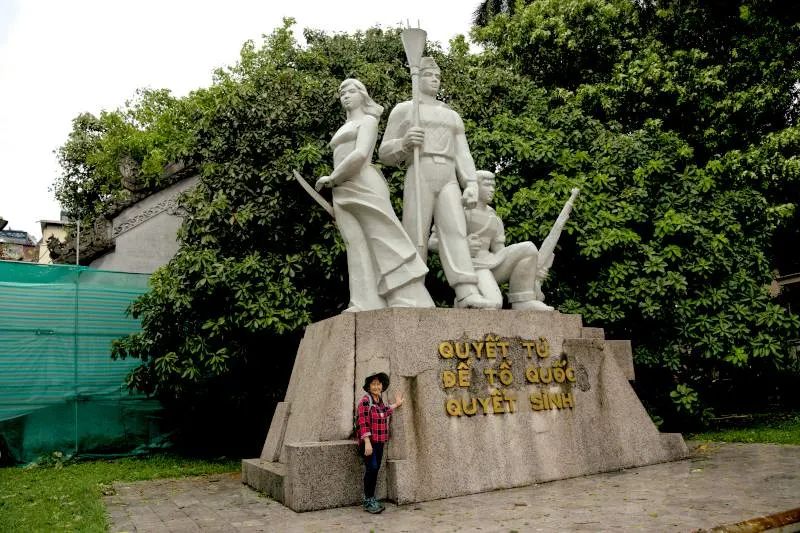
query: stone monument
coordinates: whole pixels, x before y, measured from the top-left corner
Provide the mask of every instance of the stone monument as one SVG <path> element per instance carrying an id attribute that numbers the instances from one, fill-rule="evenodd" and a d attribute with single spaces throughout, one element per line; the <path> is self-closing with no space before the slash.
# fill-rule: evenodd
<path id="1" fill-rule="evenodd" d="M 391 113 L 380 150 L 381 161 L 407 164 L 402 228 L 391 208 L 384 178 L 370 163 L 380 111 L 360 82 L 345 79 L 339 93 L 348 120 L 333 137 L 334 172 L 316 181 L 317 187 L 333 187 L 333 214 L 347 246 L 351 299 L 349 312 L 309 325 L 299 346 L 285 400 L 277 405 L 260 458 L 243 460 L 243 481 L 298 512 L 361 503 L 363 469 L 352 434 L 354 410 L 365 378 L 383 371 L 391 376 L 393 390 L 401 392 L 406 402 L 395 414 L 376 495 L 402 504 L 513 487 L 685 458 L 688 450 L 679 434 L 659 434 L 628 382 L 634 378 L 630 341 L 605 340 L 603 329 L 584 327 L 580 316 L 560 314 L 544 304 L 540 281 L 552 263 L 553 249 L 576 191 L 540 250 L 530 243 L 504 247 L 501 221 L 488 206 L 491 196 L 487 173 L 482 196 L 460 116 L 436 99 L 440 72 L 433 60 L 420 59 L 425 37 L 421 29 L 408 29 L 403 37 L 412 71 L 412 101 L 400 103 Z M 456 292 L 455 309 L 434 309 L 422 284 L 432 221 L 437 227 L 436 244 L 448 281 Z M 497 282 L 507 274 L 511 279 L 511 310 L 495 310 L 498 306 Z M 302 178 L 296 176 L 317 201 L 327 204 Z"/>
<path id="2" fill-rule="evenodd" d="M 491 171 L 477 171 L 479 187 L 478 202 L 474 208 L 466 210 L 468 241 L 473 264 L 478 278 L 478 286 L 482 295 L 493 303 L 496 308 L 502 307 L 503 299 L 499 286 L 500 282 L 509 281 L 508 299 L 512 309 L 529 309 L 553 311 L 552 307 L 545 304 L 541 285 L 553 263 L 555 246 L 579 191 L 575 188 L 540 250 L 531 242 L 527 241 L 506 246 L 503 222 L 489 204 L 493 199 L 495 188 L 495 176 Z M 431 250 L 438 250 L 439 240 L 435 227 L 428 244 Z"/>

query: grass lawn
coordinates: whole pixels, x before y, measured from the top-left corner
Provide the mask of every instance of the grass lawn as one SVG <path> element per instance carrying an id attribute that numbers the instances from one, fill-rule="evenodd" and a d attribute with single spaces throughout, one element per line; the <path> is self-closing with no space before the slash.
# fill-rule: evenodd
<path id="1" fill-rule="evenodd" d="M 141 458 L 126 458 L 62 463 L 59 459 L 48 461 L 51 465 L 28 468 L 0 468 L 0 533 L 67 532 L 107 532 L 107 524 L 104 505 L 102 499 L 103 493 L 114 489 L 110 486 L 117 481 L 135 481 L 237 471 L 242 467 L 240 461 L 226 459 L 210 461 L 187 459 L 172 455 L 155 455 Z"/>
<path id="2" fill-rule="evenodd" d="M 700 440 L 730 442 L 787 444 L 800 445 L 800 413 L 778 413 L 723 417 L 715 421 L 714 428 L 709 431 L 684 435 L 689 440 Z"/>

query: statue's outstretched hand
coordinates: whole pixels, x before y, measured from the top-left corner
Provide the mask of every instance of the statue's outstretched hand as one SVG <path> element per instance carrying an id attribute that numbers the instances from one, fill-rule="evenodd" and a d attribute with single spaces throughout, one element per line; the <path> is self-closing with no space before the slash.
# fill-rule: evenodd
<path id="1" fill-rule="evenodd" d="M 315 188 L 318 192 L 324 187 L 332 188 L 335 184 L 331 176 L 323 176 L 316 181 Z"/>
<path id="2" fill-rule="evenodd" d="M 477 205 L 478 195 L 478 186 L 474 183 L 470 183 L 464 190 L 462 196 L 462 203 L 466 209 L 473 209 Z"/>

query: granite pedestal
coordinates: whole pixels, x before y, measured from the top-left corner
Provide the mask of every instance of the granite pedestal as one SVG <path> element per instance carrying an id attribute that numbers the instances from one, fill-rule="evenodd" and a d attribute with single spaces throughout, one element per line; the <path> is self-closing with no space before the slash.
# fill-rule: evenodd
<path id="1" fill-rule="evenodd" d="M 401 504 L 463 495 L 687 458 L 687 449 L 680 434 L 659 434 L 628 382 L 634 378 L 630 342 L 605 340 L 602 329 L 582 327 L 581 316 L 542 311 L 445 309 L 386 309 L 336 316 L 308 327 L 298 352 L 285 401 L 276 410 L 261 457 L 243 461 L 243 481 L 300 512 L 359 503 L 361 496 L 363 469 L 351 434 L 354 409 L 365 377 L 383 370 L 393 378 L 387 398 L 402 390 L 406 400 L 393 418 L 391 436 L 377 494 Z"/>

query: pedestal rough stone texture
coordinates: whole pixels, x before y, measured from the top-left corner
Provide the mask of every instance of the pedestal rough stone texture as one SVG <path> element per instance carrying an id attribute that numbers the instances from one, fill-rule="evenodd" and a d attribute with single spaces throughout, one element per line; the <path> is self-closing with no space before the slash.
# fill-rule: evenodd
<path id="1" fill-rule="evenodd" d="M 245 459 L 242 465 L 242 482 L 264 492 L 279 501 L 284 502 L 284 480 L 286 476 L 286 466 L 277 462 L 272 462 L 260 459 Z"/>
<path id="2" fill-rule="evenodd" d="M 355 314 L 343 314 L 311 325 L 307 328 L 298 350 L 286 395 L 285 402 L 289 404 L 290 413 L 285 423 L 282 448 L 280 454 L 280 462 L 287 463 L 285 443 L 312 442 L 322 442 L 347 439 L 352 431 L 352 412 L 353 378 L 355 370 Z"/>
<path id="3" fill-rule="evenodd" d="M 407 401 L 395 414 L 378 492 L 399 503 L 431 500 L 686 458 L 688 450 L 679 434 L 660 435 L 627 381 L 634 377 L 629 341 L 607 341 L 601 328 L 583 328 L 580 316 L 550 312 L 508 310 L 498 311 L 447 309 L 387 309 L 339 316 L 309 326 L 299 348 L 286 399 L 287 407 L 272 423 L 262 459 L 243 462 L 244 481 L 300 512 L 360 502 L 362 469 L 354 441 L 346 441 L 352 427 L 354 404 L 365 393 L 360 389 L 366 376 L 381 370 L 390 374 L 392 381 L 387 398 L 402 390 Z M 469 355 L 442 357 L 438 348 L 442 341 L 480 343 L 488 338 L 508 342 L 505 358 L 498 347 L 495 357 Z M 471 415 L 451 416 L 446 409 L 448 401 L 470 406 L 472 399 L 483 399 L 490 408 Z M 572 398 L 573 407 L 534 410 L 536 394 L 557 398 Z M 569 370 L 574 379 L 534 383 L 527 377 L 539 369 L 546 376 L 556 367 Z M 286 467 L 281 486 L 273 475 L 261 476 L 254 471 L 264 467 L 276 472 L 275 464 Z M 461 386 L 445 386 L 444 372 L 458 372 L 461 363 Z M 545 338 L 548 344 L 541 354 L 527 348 L 523 342 Z M 498 411 L 492 403 L 492 393 L 508 399 Z M 510 371 L 503 384 L 497 376 L 503 362 Z M 266 459 L 279 456 L 279 463 L 267 463 Z"/>
<path id="4" fill-rule="evenodd" d="M 279 402 L 275 409 L 264 446 L 260 458 L 269 462 L 278 461 L 280 456 L 286 427 L 290 411 L 290 404 L 287 402 Z"/>
<path id="5" fill-rule="evenodd" d="M 296 511 L 308 511 L 361 503 L 363 496 L 363 477 L 361 463 L 356 444 L 350 440 L 328 442 L 287 444 L 287 474 L 284 487 L 284 504 Z M 386 469 L 381 467 L 375 496 L 382 498 L 386 496 L 385 481 Z"/>

